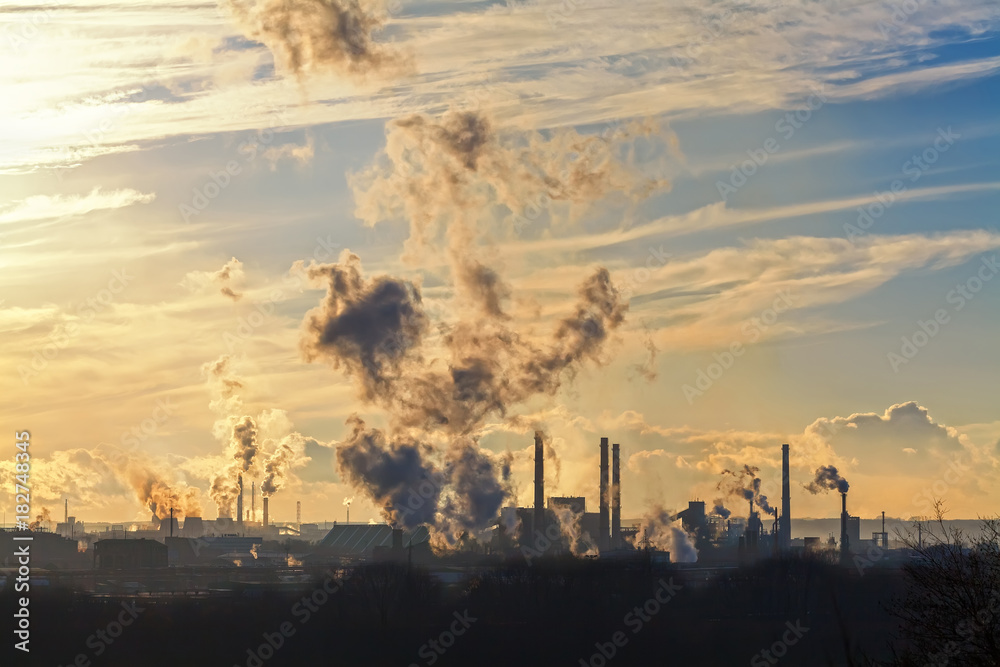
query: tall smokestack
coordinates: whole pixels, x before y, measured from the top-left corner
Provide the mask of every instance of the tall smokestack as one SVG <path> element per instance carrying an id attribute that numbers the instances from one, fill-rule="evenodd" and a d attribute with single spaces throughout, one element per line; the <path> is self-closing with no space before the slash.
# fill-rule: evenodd
<path id="1" fill-rule="evenodd" d="M 790 548 L 791 538 L 790 515 L 790 479 L 789 448 L 789 444 L 782 444 L 782 488 L 781 515 L 779 525 L 780 544 L 781 548 L 786 550 Z"/>
<path id="2" fill-rule="evenodd" d="M 535 430 L 535 477 L 534 500 L 534 529 L 540 531 L 544 530 L 545 513 L 544 506 L 544 459 L 543 432 Z"/>
<path id="3" fill-rule="evenodd" d="M 297 501 L 296 504 L 296 523 L 297 525 L 301 525 L 301 501 Z"/>
<path id="4" fill-rule="evenodd" d="M 609 518 L 608 495 L 609 468 L 608 463 L 608 437 L 602 437 L 600 444 L 600 487 L 599 485 L 600 499 L 599 530 L 598 544 L 599 550 L 607 550 L 609 545 Z"/>
<path id="5" fill-rule="evenodd" d="M 253 480 L 251 488 L 252 492 L 251 497 L 251 511 L 250 515 L 251 521 L 255 519 L 255 483 Z"/>
<path id="6" fill-rule="evenodd" d="M 849 541 L 847 528 L 848 518 L 848 514 L 846 506 L 846 492 L 842 492 L 841 535 L 841 556 L 843 560 L 849 558 Z"/>
<path id="7" fill-rule="evenodd" d="M 243 512 L 244 490 L 242 476 L 241 473 L 238 477 L 238 492 L 239 490 L 237 501 L 237 522 L 242 530 L 243 522 Z"/>
<path id="8" fill-rule="evenodd" d="M 620 539 L 621 527 L 621 505 L 620 482 L 620 445 L 616 443 L 612 445 L 612 496 L 611 519 L 611 545 L 613 549 L 617 549 L 621 547 Z"/>
<path id="9" fill-rule="evenodd" d="M 268 520 L 269 522 L 268 515 L 268 497 L 264 496 L 262 500 L 263 508 L 263 527 L 267 527 L 269 525 Z"/>
<path id="10" fill-rule="evenodd" d="M 65 508 L 64 513 L 65 517 L 64 519 L 64 523 L 69 523 L 68 518 L 68 499 L 69 498 L 65 499 Z"/>

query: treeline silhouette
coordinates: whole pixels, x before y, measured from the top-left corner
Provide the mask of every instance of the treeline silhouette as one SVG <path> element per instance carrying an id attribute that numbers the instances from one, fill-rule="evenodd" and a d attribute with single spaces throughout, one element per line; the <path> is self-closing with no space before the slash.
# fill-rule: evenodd
<path id="1" fill-rule="evenodd" d="M 438 665 L 765 665 L 778 663 L 788 665 L 910 665 L 923 650 L 914 634 L 919 620 L 899 613 L 917 600 L 914 573 L 927 571 L 872 566 L 861 571 L 819 558 L 789 557 L 732 569 L 662 566 L 641 558 L 626 562 L 554 557 L 502 564 L 450 576 L 402 562 L 371 563 L 337 571 L 309 570 L 310 579 L 289 589 L 277 585 L 240 585 L 227 593 L 198 598 L 98 597 L 62 588 L 36 588 L 31 591 L 32 651 L 29 665 L 70 665 L 81 653 L 94 665 L 192 666 L 353 665 L 377 666 Z M 135 602 L 142 611 L 110 644 L 93 637 L 122 616 L 122 601 Z M 11 619 L 16 595 L 9 582 L 0 599 L 4 618 Z M 946 664 L 996 664 L 952 660 Z"/>

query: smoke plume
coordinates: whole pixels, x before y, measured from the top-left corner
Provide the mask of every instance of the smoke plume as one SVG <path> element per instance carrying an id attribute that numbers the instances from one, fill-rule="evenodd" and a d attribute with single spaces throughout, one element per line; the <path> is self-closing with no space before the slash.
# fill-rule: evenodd
<path id="1" fill-rule="evenodd" d="M 770 506 L 767 496 L 761 493 L 761 480 L 757 475 L 760 469 L 754 466 L 744 465 L 742 469 L 737 471 L 725 470 L 721 473 L 723 477 L 716 487 L 728 496 L 748 501 L 752 500 L 754 504 L 767 514 L 777 517 L 777 509 Z"/>
<path id="2" fill-rule="evenodd" d="M 306 360 L 325 359 L 357 381 L 361 399 L 387 409 L 395 428 L 441 428 L 459 434 L 472 433 L 489 415 L 504 417 L 510 407 L 537 395 L 554 395 L 566 378 L 571 378 L 583 361 L 603 363 L 602 352 L 609 335 L 623 323 L 627 309 L 605 268 L 597 269 L 579 288 L 577 302 L 571 314 L 560 321 L 547 346 L 539 346 L 518 336 L 515 331 L 500 323 L 458 322 L 441 340 L 442 353 L 432 360 L 422 338 L 429 326 L 417 285 L 390 277 L 363 278 L 358 257 L 345 252 L 341 264 L 296 264 L 311 280 L 324 282 L 328 292 L 321 306 L 309 312 L 305 317 L 302 347 Z"/>
<path id="3" fill-rule="evenodd" d="M 43 528 L 47 530 L 51 521 L 51 517 L 49 509 L 44 506 L 41 511 L 32 522 L 28 526 L 29 530 L 33 531 L 37 531 Z"/>
<path id="4" fill-rule="evenodd" d="M 265 44 L 273 54 L 279 68 L 299 76 L 307 73 L 329 71 L 341 76 L 362 79 L 369 77 L 385 78 L 403 74 L 412 69 L 410 60 L 389 46 L 376 42 L 372 35 L 384 25 L 384 13 L 375 2 L 356 0 L 220 0 L 223 7 L 230 11 L 247 37 Z"/>
<path id="5" fill-rule="evenodd" d="M 839 474 L 838 469 L 834 466 L 822 466 L 816 470 L 814 481 L 804 487 L 814 495 L 823 491 L 832 490 L 842 493 L 846 493 L 849 488 L 849 483 Z"/>
<path id="6" fill-rule="evenodd" d="M 164 478 L 150 466 L 134 462 L 129 464 L 126 474 L 127 479 L 137 498 L 157 519 L 169 518 L 171 508 L 173 508 L 175 518 L 182 518 L 188 516 L 202 516 L 202 508 L 199 501 L 199 489 L 180 483 L 172 483 Z"/>
<path id="7" fill-rule="evenodd" d="M 433 524 L 441 491 L 442 475 L 432 463 L 425 459 L 432 451 L 428 445 L 409 439 L 390 442 L 381 430 L 368 428 L 358 416 L 352 415 L 347 422 L 353 432 L 337 449 L 338 468 L 342 478 L 364 493 L 380 506 L 387 521 L 395 527 L 411 529 L 423 524 Z"/>
<path id="8" fill-rule="evenodd" d="M 672 520 L 671 514 L 661 507 L 657 507 L 644 518 L 642 524 L 645 537 L 653 547 L 670 552 L 670 562 L 696 562 L 698 558 L 698 551 L 694 544 L 693 538 L 683 530 L 682 522 L 678 520 Z"/>
<path id="9" fill-rule="evenodd" d="M 731 515 L 731 511 L 724 506 L 724 499 L 716 499 L 714 506 L 712 510 L 712 513 L 724 519 L 728 519 Z"/>
<path id="10" fill-rule="evenodd" d="M 368 428 L 357 416 L 351 419 L 353 433 L 337 449 L 341 477 L 379 505 L 389 522 L 407 528 L 430 523 L 447 541 L 492 524 L 504 500 L 512 497 L 508 462 L 478 448 L 477 439 L 488 419 L 508 419 L 512 409 L 537 396 L 554 396 L 586 363 L 606 364 L 606 348 L 626 317 L 627 305 L 606 268 L 597 267 L 579 284 L 576 299 L 546 335 L 526 334 L 509 309 L 514 295 L 494 256 L 481 247 L 496 235 L 510 236 L 526 203 L 539 206 L 549 225 L 575 220 L 597 202 L 617 198 L 630 206 L 666 184 L 643 176 L 632 162 L 637 141 L 657 138 L 660 128 L 648 121 L 621 124 L 602 136 L 585 136 L 567 128 L 544 133 L 498 128 L 484 111 L 450 111 L 437 118 L 416 114 L 387 124 L 385 149 L 367 169 L 350 177 L 358 217 L 368 224 L 401 219 L 410 226 L 403 259 L 412 263 L 430 257 L 435 272 L 445 258 L 452 302 L 428 312 L 419 283 L 395 276 L 364 276 L 359 257 L 345 250 L 336 264 L 296 263 L 292 269 L 327 291 L 321 303 L 304 317 L 301 347 L 306 361 L 326 361 L 353 381 L 363 402 L 386 411 L 389 431 Z M 430 443 L 445 439 L 450 447 L 437 452 Z"/>
<path id="11" fill-rule="evenodd" d="M 445 488 L 442 499 L 437 527 L 449 544 L 453 544 L 463 533 L 482 531 L 492 525 L 509 493 L 509 466 L 498 466 L 491 457 L 474 442 L 467 439 L 461 439 L 452 444 L 447 456 L 444 469 Z"/>
<path id="12" fill-rule="evenodd" d="M 269 496 L 277 492 L 285 483 L 291 468 L 305 465 L 309 460 L 305 455 L 306 438 L 296 432 L 286 436 L 279 441 L 274 451 L 269 457 L 264 465 L 264 478 L 260 486 L 262 496 Z"/>

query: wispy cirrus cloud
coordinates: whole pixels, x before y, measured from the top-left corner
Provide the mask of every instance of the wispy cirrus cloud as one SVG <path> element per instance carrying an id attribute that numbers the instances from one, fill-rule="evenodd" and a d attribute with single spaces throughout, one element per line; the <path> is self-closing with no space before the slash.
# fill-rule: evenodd
<path id="1" fill-rule="evenodd" d="M 96 188 L 86 195 L 36 195 L 25 198 L 0 211 L 0 224 L 8 224 L 84 215 L 93 211 L 122 208 L 139 203 L 150 203 L 156 198 L 155 193 L 143 193 L 129 188 L 106 191 Z"/>

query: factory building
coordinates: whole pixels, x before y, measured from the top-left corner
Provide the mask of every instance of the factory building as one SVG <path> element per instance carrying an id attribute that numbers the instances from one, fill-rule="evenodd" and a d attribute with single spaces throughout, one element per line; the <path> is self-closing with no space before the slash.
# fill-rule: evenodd
<path id="1" fill-rule="evenodd" d="M 99 569 L 132 569 L 166 567 L 168 563 L 168 550 L 166 545 L 151 539 L 106 539 L 97 541 L 94 545 L 94 566 Z"/>

